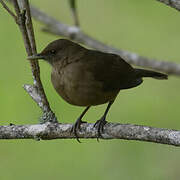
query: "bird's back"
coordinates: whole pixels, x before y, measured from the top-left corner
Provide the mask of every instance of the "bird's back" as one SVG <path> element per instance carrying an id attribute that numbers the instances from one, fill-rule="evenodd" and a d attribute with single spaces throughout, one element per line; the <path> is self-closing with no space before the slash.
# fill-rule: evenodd
<path id="1" fill-rule="evenodd" d="M 85 55 L 84 62 L 85 65 L 87 70 L 90 71 L 93 75 L 95 80 L 98 81 L 102 82 L 103 86 L 103 90 L 106 91 L 126 89 L 131 88 L 137 86 L 142 83 L 142 79 L 136 77 L 136 72 L 134 68 L 120 57 L 120 56 L 113 54 L 100 52 L 98 51 L 90 50 L 92 51 L 87 51 Z"/>

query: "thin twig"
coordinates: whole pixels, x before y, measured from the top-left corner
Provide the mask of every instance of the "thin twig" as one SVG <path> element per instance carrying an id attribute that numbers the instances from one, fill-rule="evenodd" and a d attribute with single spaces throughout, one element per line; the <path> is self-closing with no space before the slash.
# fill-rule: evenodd
<path id="1" fill-rule="evenodd" d="M 28 55 L 32 55 L 32 51 L 31 46 L 28 35 L 25 23 L 26 19 L 25 13 L 26 14 L 25 8 L 21 13 L 17 0 L 13 0 L 12 3 L 13 1 L 14 8 L 17 15 L 18 20 L 19 24 L 18 25 L 22 35 L 26 51 Z"/>
<path id="2" fill-rule="evenodd" d="M 30 1 L 26 0 L 21 1 L 22 5 L 21 9 L 20 7 L 17 0 L 13 0 L 12 3 L 13 3 L 16 14 L 17 20 L 18 18 L 18 25 L 21 32 L 23 38 L 26 51 L 28 56 L 30 56 L 34 53 L 36 53 L 36 48 L 34 34 L 32 23 L 30 10 L 29 6 L 29 2 Z M 43 118 L 44 121 L 48 121 L 57 122 L 56 118 L 53 112 L 50 107 L 49 103 L 47 99 L 43 88 L 42 83 L 40 79 L 40 69 L 37 61 L 32 61 L 30 62 L 33 76 L 34 82 L 34 86 L 36 89 L 40 98 L 41 103 L 38 103 L 37 103 L 44 113 Z M 50 117 L 53 119 L 48 119 L 49 115 L 50 113 L 51 115 Z M 47 120 L 44 116 L 46 115 L 48 114 Z"/>
<path id="3" fill-rule="evenodd" d="M 80 25 L 78 16 L 76 2 L 78 0 L 69 0 L 69 3 L 71 10 L 74 21 L 75 26 L 79 27 Z"/>
<path id="4" fill-rule="evenodd" d="M 34 30 L 32 22 L 30 10 L 29 1 L 25 0 L 23 1 L 22 2 L 22 8 L 26 9 L 26 18 L 27 16 L 26 21 L 26 26 L 28 33 L 30 41 L 33 54 L 36 54 L 37 53 L 36 46 L 35 38 L 34 34 Z"/>
<path id="5" fill-rule="evenodd" d="M 34 85 L 37 86 L 38 93 L 39 93 L 43 102 L 42 101 L 43 106 L 40 108 L 44 111 L 42 112 L 53 111 L 50 108 L 50 106 L 44 91 L 42 83 L 40 79 L 40 70 L 39 66 L 38 61 L 31 61 L 31 64 L 33 73 L 34 81 Z M 33 26 L 32 22 L 30 9 L 29 5 L 29 1 L 28 0 L 24 0 L 23 2 L 22 0 L 22 6 L 25 10 L 26 8 L 26 27 L 28 34 L 31 47 L 31 50 L 32 54 L 36 54 L 37 53 L 35 39 Z"/>
<path id="6" fill-rule="evenodd" d="M 4 8 L 5 9 L 6 9 L 9 14 L 13 17 L 16 23 L 18 23 L 18 21 L 17 17 L 9 8 L 4 2 L 3 0 L 0 0 L 0 2 Z"/>

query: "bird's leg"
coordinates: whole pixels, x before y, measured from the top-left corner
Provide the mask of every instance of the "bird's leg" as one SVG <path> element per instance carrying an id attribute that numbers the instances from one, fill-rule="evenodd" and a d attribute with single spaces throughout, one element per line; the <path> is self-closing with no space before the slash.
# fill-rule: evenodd
<path id="1" fill-rule="evenodd" d="M 96 126 L 97 128 L 98 133 L 97 140 L 102 137 L 101 133 L 102 133 L 104 129 L 104 125 L 107 123 L 106 118 L 108 112 L 110 108 L 114 101 L 115 100 L 109 102 L 107 107 L 103 115 L 100 120 L 99 120 L 94 124 L 95 128 Z"/>
<path id="2" fill-rule="evenodd" d="M 81 129 L 80 128 L 80 126 L 82 123 L 86 123 L 87 122 L 83 121 L 82 120 L 83 117 L 90 107 L 89 105 L 87 108 L 86 106 L 86 108 L 82 113 L 78 119 L 76 121 L 72 127 L 71 132 L 75 134 L 73 135 L 75 135 L 78 142 L 80 142 L 80 141 L 77 134 L 77 130 Z"/>

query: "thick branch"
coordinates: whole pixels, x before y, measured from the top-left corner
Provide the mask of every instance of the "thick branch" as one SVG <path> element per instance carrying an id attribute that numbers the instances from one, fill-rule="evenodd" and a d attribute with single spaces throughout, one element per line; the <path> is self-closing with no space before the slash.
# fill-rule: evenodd
<path id="1" fill-rule="evenodd" d="M 77 27 L 69 26 L 58 21 L 54 18 L 41 11 L 34 7 L 31 7 L 32 16 L 37 20 L 46 25 L 47 26 L 44 30 L 52 33 L 58 35 L 63 36 L 84 44 L 90 47 L 101 51 L 113 53 L 117 54 L 121 56 L 128 62 L 135 65 L 144 67 L 149 68 L 167 73 L 168 74 L 176 75 L 180 76 L 180 64 L 178 64 L 171 62 L 162 61 L 158 61 L 154 59 L 149 59 L 145 57 L 140 56 L 137 54 L 122 50 L 117 49 L 110 46 L 106 45 L 84 33 L 78 28 Z"/>
<path id="2" fill-rule="evenodd" d="M 156 0 L 163 3 L 171 7 L 176 9 L 176 10 L 180 11 L 180 0 Z"/>
<path id="3" fill-rule="evenodd" d="M 136 125 L 125 124 L 113 123 L 107 123 L 104 128 L 104 132 L 102 134 L 103 139 L 116 139 L 135 140 L 151 142 L 172 145 L 176 146 L 180 146 L 180 131 L 158 128 L 149 127 Z M 56 139 L 68 139 L 75 138 L 74 134 L 71 133 L 72 124 L 65 124 L 53 123 L 47 122 L 49 123 L 34 125 L 18 125 L 4 126 L 0 126 L 0 139 L 41 139 L 45 140 Z M 97 138 L 97 130 L 93 124 L 86 123 L 81 125 L 81 130 L 77 133 L 80 138 Z"/>

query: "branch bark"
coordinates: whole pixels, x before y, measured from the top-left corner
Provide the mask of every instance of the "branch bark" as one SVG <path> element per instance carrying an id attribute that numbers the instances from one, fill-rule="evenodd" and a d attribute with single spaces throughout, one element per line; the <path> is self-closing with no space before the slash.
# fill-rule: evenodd
<path id="1" fill-rule="evenodd" d="M 178 0 L 156 0 L 163 3 L 171 7 L 176 9 L 176 10 L 180 11 L 180 1 Z"/>
<path id="2" fill-rule="evenodd" d="M 176 146 L 180 146 L 180 131 L 167 129 L 150 127 L 144 126 L 127 124 L 113 123 L 107 123 L 104 128 L 104 132 L 102 134 L 103 139 L 117 139 L 134 140 L 151 142 Z M 18 125 L 4 126 L 0 126 L 0 139 L 34 139 L 38 140 L 43 139 L 41 140 L 62 139 L 66 139 L 77 138 L 71 132 L 72 124 L 64 124 L 54 123 L 46 122 L 48 123 L 33 125 Z M 93 124 L 86 123 L 81 125 L 81 130 L 78 132 L 78 136 L 85 139 L 90 138 L 97 138 L 97 130 Z"/>
<path id="3" fill-rule="evenodd" d="M 173 75 L 180 76 L 180 64 L 172 63 L 174 62 L 161 61 L 153 59 L 145 58 L 147 57 L 139 56 L 138 54 L 122 50 L 117 49 L 107 45 L 91 37 L 83 32 L 77 27 L 64 24 L 52 17 L 41 11 L 33 6 L 31 6 L 31 12 L 33 17 L 38 21 L 44 24 L 46 28 L 43 28 L 43 31 L 52 33 L 53 34 L 66 37 L 76 41 L 76 42 L 81 43 L 94 49 L 95 49 L 106 52 L 113 53 L 120 55 L 122 57 L 128 62 L 134 65 L 135 65 L 152 69 Z"/>

